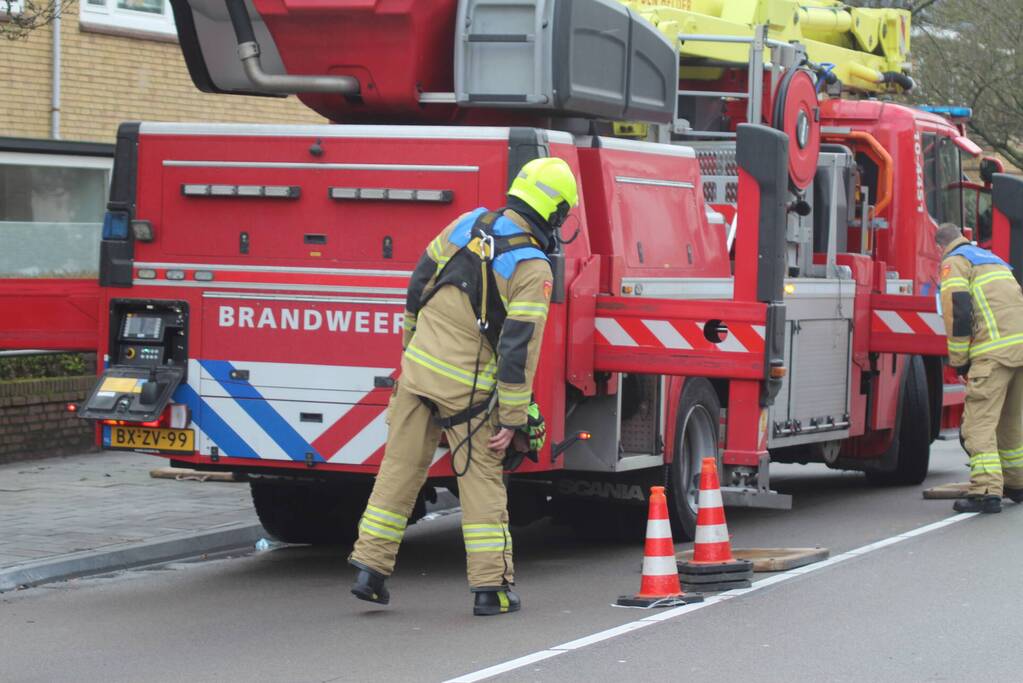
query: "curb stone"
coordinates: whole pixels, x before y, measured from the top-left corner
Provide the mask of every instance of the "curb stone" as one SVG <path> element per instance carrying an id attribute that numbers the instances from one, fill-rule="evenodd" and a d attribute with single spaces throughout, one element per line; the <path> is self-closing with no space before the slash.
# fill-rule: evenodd
<path id="1" fill-rule="evenodd" d="M 267 534 L 259 524 L 241 523 L 216 527 L 199 533 L 190 532 L 160 537 L 143 542 L 114 545 L 102 549 L 66 554 L 0 570 L 0 593 L 50 582 L 116 571 L 146 565 L 248 547 Z"/>
<path id="2" fill-rule="evenodd" d="M 237 523 L 213 528 L 200 532 L 185 532 L 139 542 L 114 545 L 99 549 L 59 555 L 0 570 L 0 593 L 36 586 L 47 583 L 106 573 L 215 553 L 252 547 L 259 539 L 270 536 L 260 524 Z M 429 513 L 458 510 L 459 499 L 445 489 L 439 489 L 437 502 L 426 506 Z"/>

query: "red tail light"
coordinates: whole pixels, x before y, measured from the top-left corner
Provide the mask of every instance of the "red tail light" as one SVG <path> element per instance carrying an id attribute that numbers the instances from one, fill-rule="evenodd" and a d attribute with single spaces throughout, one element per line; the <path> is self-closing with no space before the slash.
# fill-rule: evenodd
<path id="1" fill-rule="evenodd" d="M 172 406 L 168 405 L 160 416 L 156 420 L 144 422 L 133 422 L 121 420 L 109 420 L 111 419 L 100 420 L 101 424 L 109 425 L 124 426 L 128 425 L 133 426 L 137 426 L 153 428 L 166 428 L 171 426 L 171 412 Z"/>

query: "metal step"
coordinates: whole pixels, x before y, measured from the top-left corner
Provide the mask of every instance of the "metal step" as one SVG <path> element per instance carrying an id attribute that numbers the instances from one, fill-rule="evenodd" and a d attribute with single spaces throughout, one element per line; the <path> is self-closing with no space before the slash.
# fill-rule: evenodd
<path id="1" fill-rule="evenodd" d="M 958 441 L 960 438 L 960 432 L 959 428 L 951 428 L 947 429 L 941 430 L 936 439 L 942 441 Z"/>
<path id="2" fill-rule="evenodd" d="M 792 506 L 792 496 L 788 494 L 782 494 L 772 490 L 767 491 L 755 488 L 723 486 L 721 488 L 722 499 L 725 506 L 738 507 L 761 508 L 789 510 Z"/>

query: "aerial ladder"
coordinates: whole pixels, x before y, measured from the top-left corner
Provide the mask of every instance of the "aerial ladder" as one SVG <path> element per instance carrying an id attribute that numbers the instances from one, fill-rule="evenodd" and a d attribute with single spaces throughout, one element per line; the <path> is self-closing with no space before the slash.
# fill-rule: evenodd
<path id="1" fill-rule="evenodd" d="M 759 27 L 765 27 L 766 48 L 798 45 L 808 61 L 822 67 L 849 90 L 859 92 L 890 92 L 910 89 L 909 62 L 911 14 L 906 10 L 854 8 L 836 0 L 663 0 L 628 0 L 625 4 L 635 9 L 668 37 L 677 40 L 686 79 L 715 80 L 714 65 L 747 64 L 750 44 Z"/>

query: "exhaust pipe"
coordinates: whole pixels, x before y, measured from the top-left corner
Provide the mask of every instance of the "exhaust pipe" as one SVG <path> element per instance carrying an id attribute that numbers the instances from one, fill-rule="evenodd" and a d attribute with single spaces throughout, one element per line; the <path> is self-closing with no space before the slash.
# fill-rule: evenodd
<path id="1" fill-rule="evenodd" d="M 226 5 L 238 45 L 238 54 L 247 77 L 258 90 L 277 94 L 324 93 L 351 95 L 357 95 L 360 91 L 358 79 L 348 76 L 306 75 L 276 75 L 266 73 L 261 66 L 259 45 L 255 38 L 254 31 L 244 0 L 226 0 Z"/>

